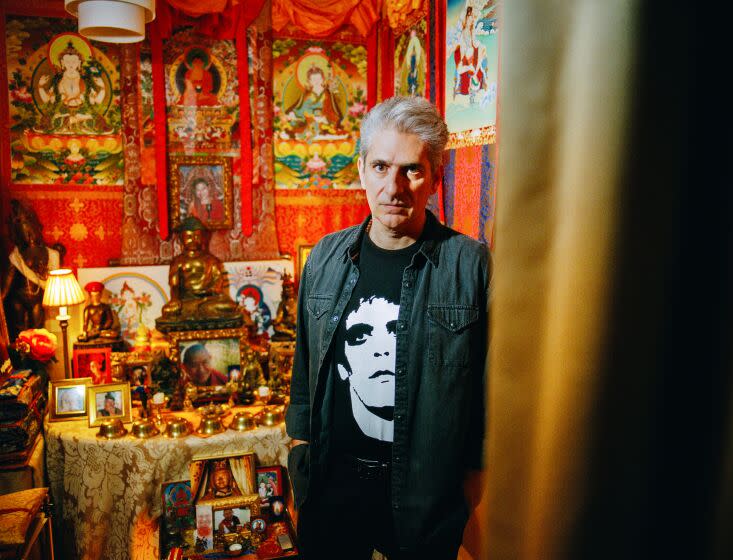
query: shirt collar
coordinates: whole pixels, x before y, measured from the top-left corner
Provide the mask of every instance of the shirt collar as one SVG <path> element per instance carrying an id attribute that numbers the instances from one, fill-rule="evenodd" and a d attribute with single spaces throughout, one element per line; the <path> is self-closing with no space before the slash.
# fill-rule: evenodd
<path id="1" fill-rule="evenodd" d="M 423 232 L 421 236 L 422 239 L 418 254 L 423 254 L 426 259 L 434 266 L 438 265 L 440 246 L 440 232 L 441 224 L 434 215 L 430 211 L 426 209 L 426 220 Z M 355 263 L 358 259 L 362 239 L 372 218 L 369 214 L 360 225 L 352 231 L 348 239 L 348 243 L 343 255 L 344 260 L 350 259 Z"/>

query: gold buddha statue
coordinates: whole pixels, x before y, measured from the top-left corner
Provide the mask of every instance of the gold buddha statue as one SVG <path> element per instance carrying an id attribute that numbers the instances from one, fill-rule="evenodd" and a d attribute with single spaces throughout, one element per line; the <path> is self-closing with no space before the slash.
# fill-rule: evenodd
<path id="1" fill-rule="evenodd" d="M 180 227 L 183 250 L 170 264 L 169 281 L 171 296 L 170 301 L 163 306 L 161 316 L 156 321 L 156 326 L 160 331 L 235 328 L 242 326 L 243 322 L 242 312 L 228 294 L 228 284 L 227 273 L 221 260 L 208 251 L 208 232 L 199 219 L 190 216 L 182 222 Z"/>
<path id="2" fill-rule="evenodd" d="M 276 315 L 272 322 L 274 333 L 271 340 L 276 341 L 294 341 L 296 337 L 297 303 L 294 291 L 294 283 L 291 276 L 286 272 L 284 272 L 282 278 L 283 279 L 281 300 L 278 306 Z"/>

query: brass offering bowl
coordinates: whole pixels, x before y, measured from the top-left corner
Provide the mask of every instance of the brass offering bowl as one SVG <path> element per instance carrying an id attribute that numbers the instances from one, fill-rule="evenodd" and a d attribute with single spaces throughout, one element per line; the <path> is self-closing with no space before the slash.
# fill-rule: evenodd
<path id="1" fill-rule="evenodd" d="M 141 439 L 147 439 L 156 436 L 160 433 L 153 421 L 146 419 L 141 419 L 132 423 L 132 433 L 134 437 Z"/>
<path id="2" fill-rule="evenodd" d="M 278 425 L 284 421 L 284 417 L 283 412 L 281 407 L 265 407 L 258 415 L 258 421 L 260 425 L 270 427 Z"/>
<path id="3" fill-rule="evenodd" d="M 165 437 L 174 438 L 179 438 L 184 437 L 190 434 L 192 430 L 191 423 L 186 419 L 179 417 L 172 417 L 166 422 L 164 434 Z"/>
<path id="4" fill-rule="evenodd" d="M 232 419 L 229 425 L 230 429 L 238 431 L 246 431 L 251 430 L 256 428 L 256 424 L 254 416 L 250 413 L 245 411 L 240 411 L 235 414 Z"/>
<path id="5" fill-rule="evenodd" d="M 99 430 L 96 436 L 102 439 L 115 439 L 123 436 L 127 434 L 127 431 L 120 418 L 111 419 L 102 421 L 99 426 Z"/>
<path id="6" fill-rule="evenodd" d="M 217 434 L 223 432 L 225 429 L 222 424 L 220 416 L 216 414 L 202 416 L 196 433 L 203 436 L 208 436 Z"/>

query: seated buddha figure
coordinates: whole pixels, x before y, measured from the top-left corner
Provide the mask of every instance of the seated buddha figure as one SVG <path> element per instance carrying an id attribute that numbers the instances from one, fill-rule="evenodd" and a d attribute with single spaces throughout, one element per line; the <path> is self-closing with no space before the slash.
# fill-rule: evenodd
<path id="1" fill-rule="evenodd" d="M 294 283 L 291 276 L 285 272 L 283 275 L 283 280 L 281 296 L 281 302 L 279 303 L 276 315 L 272 322 L 274 333 L 272 337 L 272 341 L 294 341 L 296 337 L 297 303 L 294 290 Z"/>
<path id="2" fill-rule="evenodd" d="M 117 341 L 120 337 L 120 329 L 114 312 L 110 305 L 101 301 L 104 285 L 102 282 L 90 282 L 85 285 L 85 289 L 89 295 L 89 302 L 84 309 L 83 316 L 83 332 L 76 338 L 80 342 Z"/>
<path id="3" fill-rule="evenodd" d="M 156 326 L 160 331 L 229 328 L 241 327 L 243 321 L 242 314 L 237 305 L 228 294 L 228 283 L 226 271 L 220 259 L 210 253 L 208 249 L 208 232 L 198 218 L 189 216 L 182 223 L 180 227 L 183 250 L 171 263 L 169 271 L 170 301 L 163 306 L 161 316 L 156 321 Z"/>

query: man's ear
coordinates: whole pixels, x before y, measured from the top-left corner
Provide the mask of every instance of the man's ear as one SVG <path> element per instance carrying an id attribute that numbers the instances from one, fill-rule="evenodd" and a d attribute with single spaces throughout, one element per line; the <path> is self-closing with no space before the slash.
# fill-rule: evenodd
<path id="1" fill-rule="evenodd" d="M 357 166 L 362 188 L 364 188 L 364 171 L 365 161 L 363 160 L 361 156 L 359 156 L 357 160 Z"/>
<path id="2" fill-rule="evenodd" d="M 346 380 L 349 376 L 349 374 L 345 367 L 341 364 L 337 364 L 337 368 L 340 376 L 342 380 Z"/>

